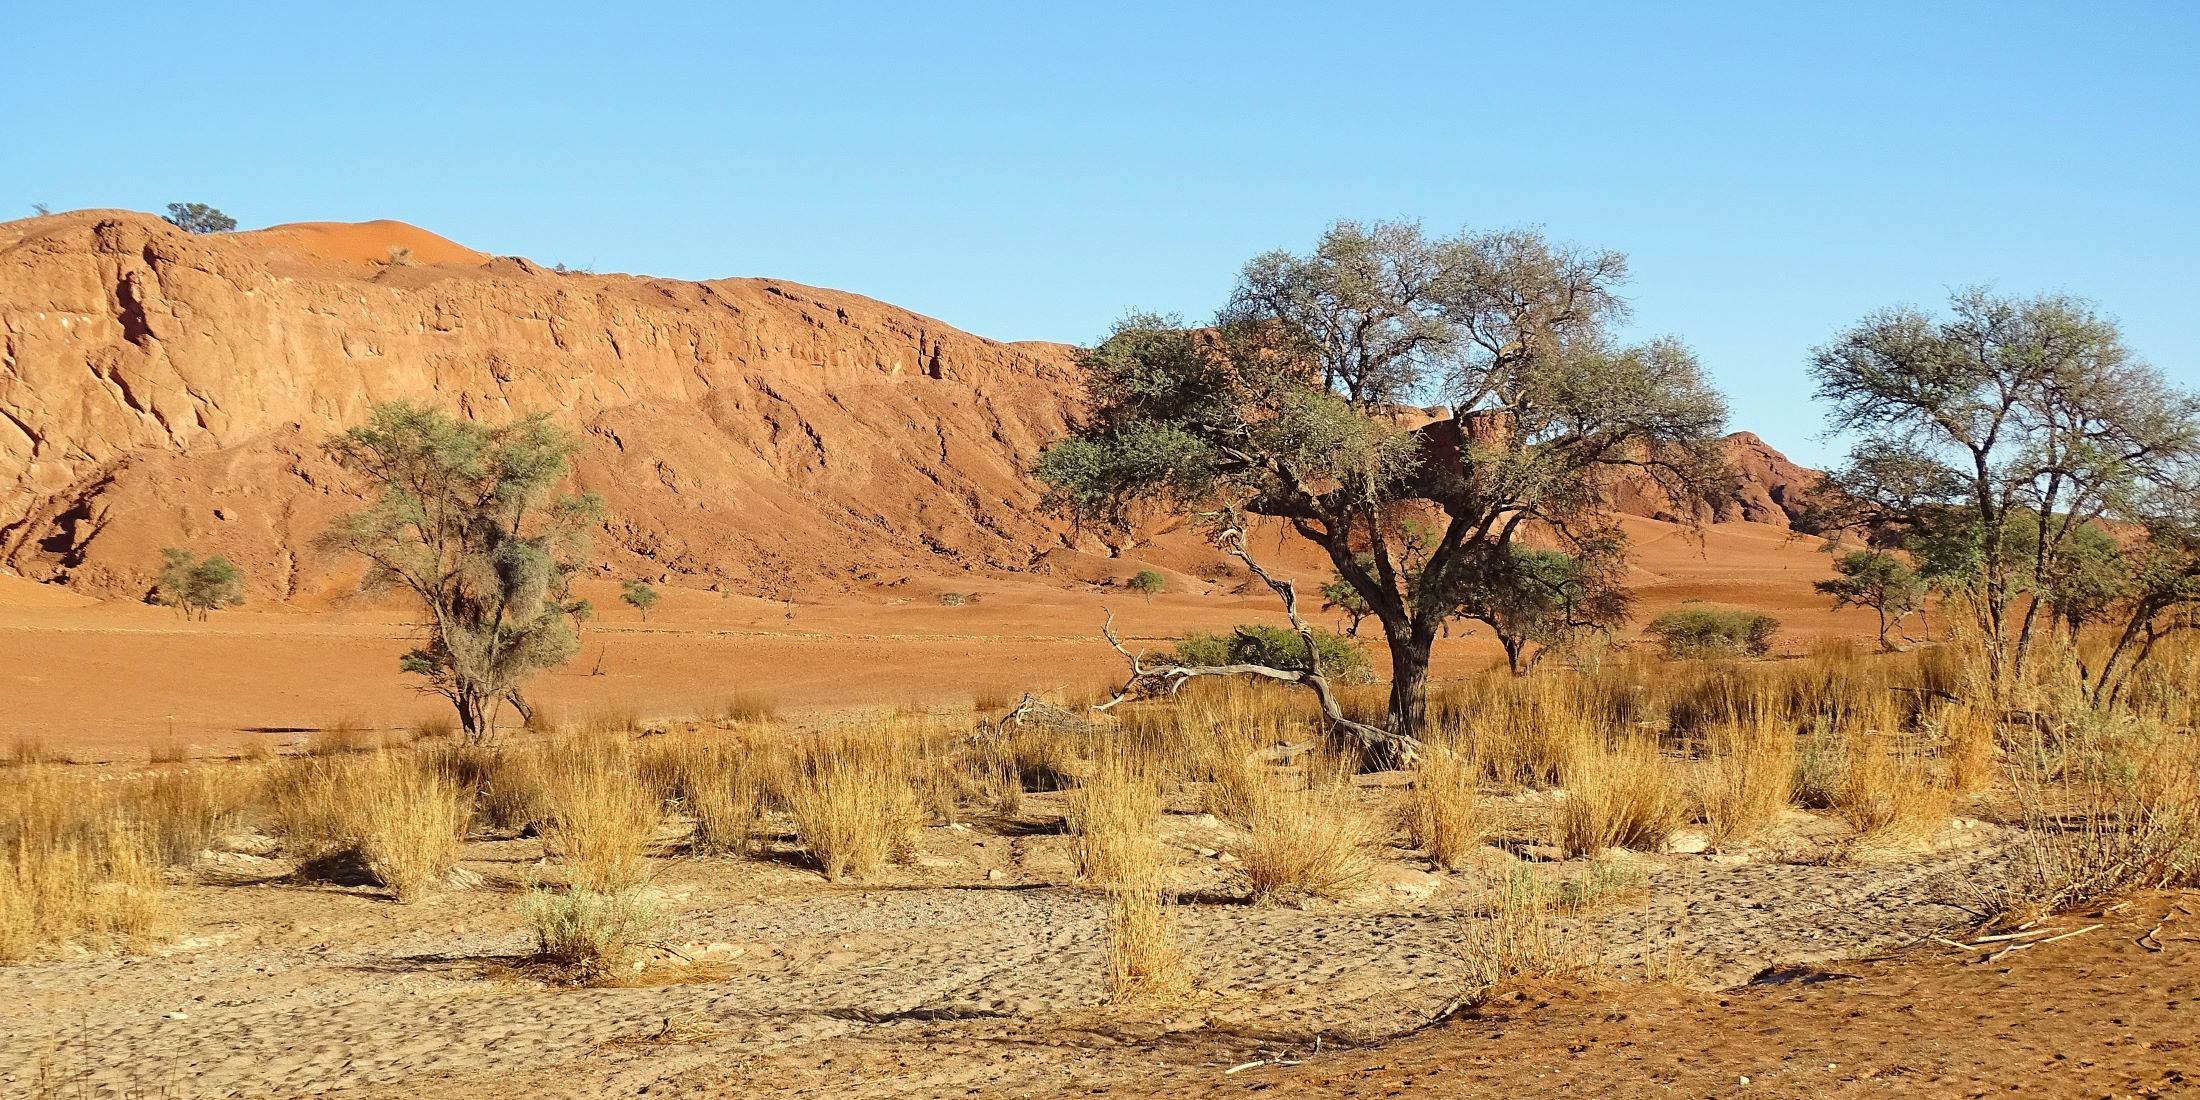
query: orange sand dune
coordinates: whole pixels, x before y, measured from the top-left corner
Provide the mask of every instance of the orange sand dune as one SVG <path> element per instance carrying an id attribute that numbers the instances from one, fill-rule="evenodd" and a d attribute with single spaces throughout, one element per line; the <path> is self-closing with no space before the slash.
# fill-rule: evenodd
<path id="1" fill-rule="evenodd" d="M 393 249 L 409 249 L 412 264 L 485 264 L 491 257 L 411 224 L 387 219 L 355 223 L 337 222 L 290 223 L 237 234 L 231 240 L 275 251 L 290 252 L 321 260 L 355 264 L 389 264 Z"/>

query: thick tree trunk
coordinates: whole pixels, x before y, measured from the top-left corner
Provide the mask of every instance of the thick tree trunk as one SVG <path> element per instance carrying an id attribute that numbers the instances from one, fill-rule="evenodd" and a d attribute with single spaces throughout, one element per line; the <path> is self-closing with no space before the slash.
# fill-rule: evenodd
<path id="1" fill-rule="evenodd" d="M 1418 740 L 1422 736 L 1426 718 L 1428 665 L 1433 638 L 1422 636 L 1420 632 L 1408 628 L 1397 630 L 1385 629 L 1389 644 L 1392 672 L 1388 714 L 1388 722 L 1391 732 Z"/>

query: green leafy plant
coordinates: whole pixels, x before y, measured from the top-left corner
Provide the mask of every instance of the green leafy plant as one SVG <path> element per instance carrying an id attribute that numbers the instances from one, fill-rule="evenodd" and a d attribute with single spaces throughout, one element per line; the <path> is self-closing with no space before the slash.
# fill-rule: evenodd
<path id="1" fill-rule="evenodd" d="M 242 572 L 222 555 L 216 554 L 201 560 L 186 550 L 170 547 L 162 550 L 163 562 L 154 593 L 154 600 L 164 606 L 174 607 L 187 618 L 204 621 L 211 610 L 242 605 L 244 601 L 244 578 Z"/>

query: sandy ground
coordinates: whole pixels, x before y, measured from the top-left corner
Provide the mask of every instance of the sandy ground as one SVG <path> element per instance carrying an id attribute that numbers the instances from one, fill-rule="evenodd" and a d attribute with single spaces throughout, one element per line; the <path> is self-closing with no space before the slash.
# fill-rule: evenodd
<path id="1" fill-rule="evenodd" d="M 794 714 L 900 704 L 967 704 L 975 693 L 1083 689 L 1122 678 L 1122 664 L 1097 635 L 1109 607 L 1129 645 L 1160 650 L 1186 630 L 1226 630 L 1236 622 L 1283 622 L 1273 597 L 1233 579 L 1145 600 L 1116 589 L 964 576 L 787 605 L 745 596 L 670 587 L 648 622 L 618 602 L 616 585 L 597 581 L 580 589 L 602 611 L 587 631 L 581 657 L 534 680 L 529 693 L 546 708 L 576 716 L 603 711 L 649 720 L 706 713 L 734 694 L 762 694 Z M 62 589 L 0 575 L 0 738 L 28 733 L 80 759 L 141 759 L 147 744 L 173 737 L 204 753 L 227 753 L 254 736 L 285 738 L 341 720 L 391 728 L 449 715 L 448 706 L 417 693 L 395 663 L 418 635 L 401 605 L 362 605 L 330 612 L 247 607 L 190 624 L 155 606 L 88 600 Z M 1686 599 L 1707 599 L 1770 611 L 1786 623 L 1783 645 L 1798 649 L 1823 636 L 1867 637 L 1874 624 L 1868 611 L 1831 611 L 1809 584 L 1831 573 L 1817 540 L 1769 526 L 1730 523 L 1691 533 L 1670 524 L 1628 519 L 1640 567 L 1633 579 L 1644 620 Z M 1475 627 L 1438 642 L 1436 675 L 1477 674 L 1502 659 L 1487 632 Z M 974 605 L 941 607 L 933 589 L 977 593 Z M 1376 643 L 1373 656 L 1379 671 L 1387 660 Z"/>
<path id="2" fill-rule="evenodd" d="M 371 889 L 297 883 L 264 838 L 236 836 L 175 885 L 172 938 L 151 956 L 66 958 L 0 970 L 0 1094 L 17 1095 L 41 1072 L 78 1090 L 68 1096 L 275 1097 L 1041 1095 L 1084 1081 L 1130 1094 L 1215 1087 L 1222 1068 L 1280 1053 L 1355 1049 L 1417 1032 L 1456 1007 L 1471 981 L 1461 938 L 1492 871 L 1515 864 L 1505 848 L 1488 849 L 1485 872 L 1433 873 L 1416 853 L 1394 848 L 1365 892 L 1345 903 L 1251 906 L 1229 858 L 1234 831 L 1185 803 L 1173 806 L 1164 831 L 1175 853 L 1178 935 L 1195 960 L 1196 992 L 1164 1006 L 1128 1010 L 1104 1006 L 1104 922 L 1097 898 L 1075 885 L 1061 795 L 1033 795 L 1017 818 L 977 818 L 924 830 L 919 860 L 880 883 L 830 886 L 792 860 L 668 859 L 655 884 L 673 920 L 662 935 L 716 961 L 647 975 L 631 988 L 563 988 L 517 967 L 532 941 L 512 907 L 517 888 L 540 870 L 536 840 L 477 840 L 465 855 L 483 885 L 400 907 Z M 1616 885 L 1590 910 L 1563 918 L 1561 929 L 1608 977 L 1674 979 L 1701 990 L 1737 987 L 1782 968 L 1838 965 L 1960 927 L 1956 882 L 1995 872 L 2006 840 L 1994 826 L 1965 822 L 1942 835 L 1937 850 L 1870 865 L 1776 862 L 1764 854 L 1638 856 L 1536 865 L 1550 879 L 1600 877 Z M 1800 813 L 1761 852 L 1837 844 L 1836 825 Z M 1516 801 L 1500 837 L 1532 836 L 1547 804 Z M 1373 804 L 1397 795 L 1379 786 L 1362 793 Z M 1661 990 L 1654 1004 L 1699 1003 Z"/>

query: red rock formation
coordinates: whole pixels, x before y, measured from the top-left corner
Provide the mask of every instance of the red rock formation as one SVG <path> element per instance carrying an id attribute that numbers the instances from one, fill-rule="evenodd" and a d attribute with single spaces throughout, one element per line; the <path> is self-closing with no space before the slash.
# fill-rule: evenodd
<path id="1" fill-rule="evenodd" d="M 1062 433 L 1081 400 L 1071 347 L 1052 344 L 1000 344 L 860 296 L 755 278 L 704 282 L 553 272 L 517 258 L 492 258 L 403 223 L 310 224 L 196 238 L 138 212 L 86 211 L 0 224 L 0 567 L 104 596 L 142 595 L 164 544 L 225 553 L 245 567 L 256 595 L 313 604 L 348 589 L 355 570 L 313 548 L 331 516 L 357 503 L 345 478 L 319 455 L 321 443 L 381 401 L 412 398 L 488 421 L 546 409 L 589 439 L 576 480 L 606 497 L 610 519 L 596 551 L 606 571 L 766 593 L 966 569 L 1084 574 L 1065 524 L 1036 512 L 1040 489 L 1026 474 L 1043 444 Z M 1732 438 L 1744 491 L 1715 518 L 1785 523 L 1810 476 L 1745 432 Z M 1152 547 L 1185 570 L 1213 565 L 1203 547 Z M 1658 515 L 1656 495 L 1623 488 L 1618 503 L 1637 514 Z"/>

